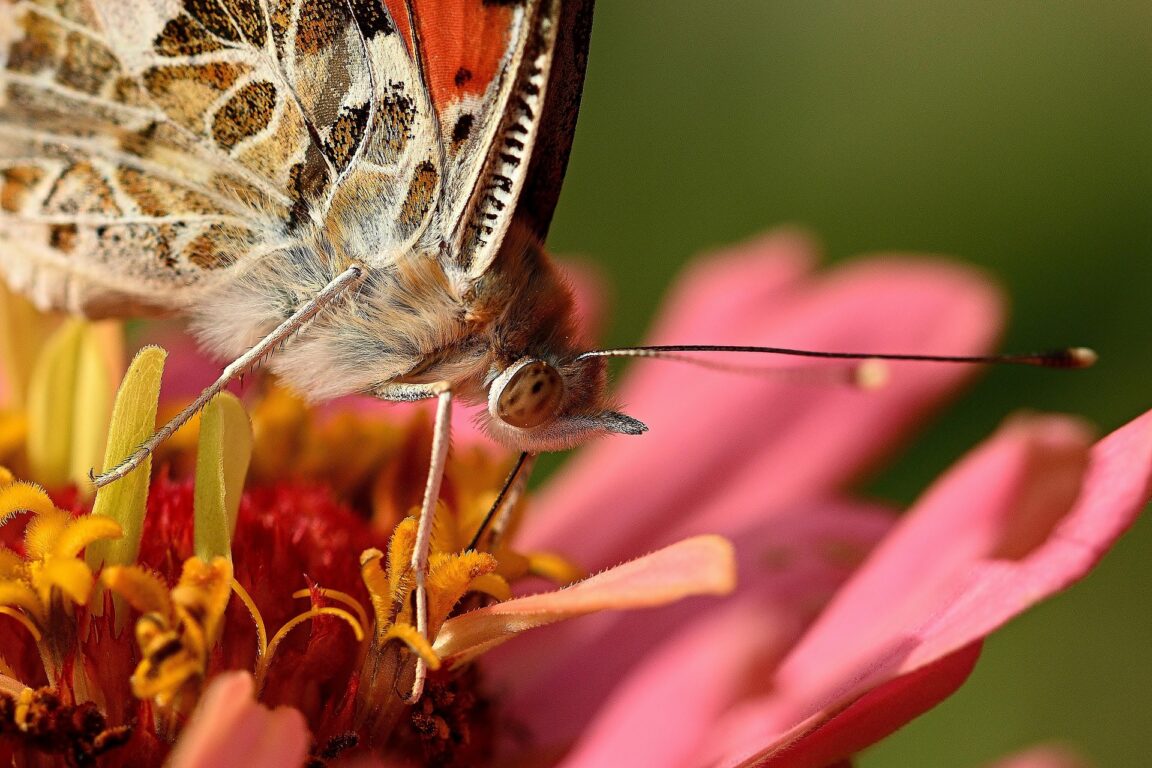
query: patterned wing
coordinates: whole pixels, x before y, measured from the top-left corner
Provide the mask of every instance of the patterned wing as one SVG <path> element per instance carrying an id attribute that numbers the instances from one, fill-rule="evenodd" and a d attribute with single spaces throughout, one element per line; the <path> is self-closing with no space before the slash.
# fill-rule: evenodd
<path id="1" fill-rule="evenodd" d="M 509 225 L 528 176 L 529 162 L 542 119 L 561 12 L 561 0 L 387 0 L 387 5 L 413 51 L 438 120 L 444 177 L 429 233 L 442 239 L 439 245 L 447 267 L 475 279 L 488 268 Z M 588 4 L 585 0 L 573 0 L 572 6 Z"/>
<path id="2" fill-rule="evenodd" d="M 261 254 L 315 240 L 307 233 L 323 225 L 341 187 L 374 145 L 373 170 L 387 171 L 433 157 L 416 139 L 432 110 L 415 87 L 414 70 L 385 7 L 371 0 L 0 0 L 0 265 L 10 282 L 46 305 L 97 314 L 122 314 L 144 306 L 179 308 L 232 269 L 243 267 Z M 389 108 L 403 112 L 403 121 L 389 117 Z M 384 135 L 402 122 L 402 135 Z"/>

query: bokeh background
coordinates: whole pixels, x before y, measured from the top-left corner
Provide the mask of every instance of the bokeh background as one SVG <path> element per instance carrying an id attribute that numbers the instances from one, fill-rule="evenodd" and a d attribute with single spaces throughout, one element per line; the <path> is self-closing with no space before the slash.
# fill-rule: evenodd
<path id="1" fill-rule="evenodd" d="M 585 99 L 570 171 L 550 242 L 554 250 L 598 259 L 617 287 L 609 343 L 637 343 L 677 270 L 690 256 L 783 223 L 803 224 L 823 237 L 830 261 L 878 249 L 944 253 L 980 266 L 1002 281 L 1014 303 L 1003 347 L 1018 350 L 1087 343 L 1103 355 L 1098 368 L 1076 374 L 991 370 L 913 444 L 892 470 L 871 482 L 869 492 L 902 504 L 911 500 L 931 479 L 1014 410 L 1025 408 L 1081 413 L 1109 430 L 1152 405 L 1152 7 L 1146 0 L 630 0 L 598 3 Z M 974 766 L 1036 741 L 1066 741 L 1103 766 L 1147 766 L 1152 749 L 1152 521 L 1144 519 L 1086 582 L 1024 616 L 991 638 L 974 676 L 956 696 L 862 757 L 861 766 Z"/>

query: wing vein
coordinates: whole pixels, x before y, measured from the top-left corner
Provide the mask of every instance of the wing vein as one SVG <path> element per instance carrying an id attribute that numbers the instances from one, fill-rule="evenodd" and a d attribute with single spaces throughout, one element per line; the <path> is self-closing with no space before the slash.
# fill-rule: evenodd
<path id="1" fill-rule="evenodd" d="M 138 156 L 116 150 L 75 136 L 25 128 L 8 124 L 0 123 L 0 136 L 7 135 L 49 147 L 54 144 L 63 147 L 65 151 L 77 149 L 92 157 L 96 157 L 142 171 L 186 189 L 200 194 L 241 217 L 251 218 L 252 214 L 259 211 L 218 194 L 214 189 L 172 172 L 162 164 L 148 161 Z"/>

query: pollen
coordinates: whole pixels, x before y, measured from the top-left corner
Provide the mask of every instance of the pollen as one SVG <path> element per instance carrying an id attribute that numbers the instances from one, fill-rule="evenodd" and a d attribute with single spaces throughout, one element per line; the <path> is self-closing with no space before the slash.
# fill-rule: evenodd
<path id="1" fill-rule="evenodd" d="M 106 718 L 94 703 L 86 702 L 76 705 L 66 703 L 55 690 L 47 688 L 32 689 L 27 687 L 16 698 L 0 697 L 0 734 L 44 754 L 61 756 L 69 765 L 92 765 L 99 756 L 127 743 L 134 733 L 131 726 L 110 726 Z"/>

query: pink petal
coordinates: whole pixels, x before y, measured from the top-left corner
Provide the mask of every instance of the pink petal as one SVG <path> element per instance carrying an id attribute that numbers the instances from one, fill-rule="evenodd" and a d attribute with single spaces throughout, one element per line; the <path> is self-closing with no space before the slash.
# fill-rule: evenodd
<path id="1" fill-rule="evenodd" d="M 696 765 L 695 758 L 722 713 L 736 699 L 756 666 L 788 646 L 789 634 L 771 622 L 768 614 L 757 610 L 754 601 L 746 599 L 735 603 L 731 602 L 683 628 L 656 649 L 642 656 L 584 731 L 570 754 L 559 764 L 563 768 L 599 768 L 612 765 L 673 767 Z M 608 644 L 605 649 L 615 656 L 621 650 Z M 570 685 L 556 690 L 569 691 L 579 683 L 574 679 Z"/>
<path id="2" fill-rule="evenodd" d="M 214 768 L 225 765 L 235 765 L 247 768 L 287 768 L 302 765 L 307 756 L 310 736 L 304 716 L 295 708 L 281 707 L 271 710 L 255 701 L 253 678 L 246 672 L 234 671 L 218 675 L 208 687 L 179 739 L 168 764 L 172 768 Z"/>
<path id="3" fill-rule="evenodd" d="M 758 712 L 756 727 L 729 742 L 724 764 L 737 765 L 757 755 L 769 754 L 787 740 L 791 745 L 790 759 L 804 754 L 810 742 L 819 746 L 819 731 L 795 734 L 796 724 L 809 723 L 812 728 L 871 690 L 927 666 L 979 640 L 1018 613 L 1083 576 L 1136 517 L 1152 491 L 1152 416 L 1149 412 L 1094 446 L 1077 499 L 1067 504 L 1067 486 L 1045 487 L 1071 464 L 1068 459 L 1085 440 L 1082 427 L 1075 421 L 1053 417 L 1016 420 L 937 483 L 845 588 L 777 672 L 775 697 Z M 1028 550 L 1014 545 L 1033 536 L 1012 519 L 1020 509 L 1051 534 Z M 1039 518 L 1032 507 L 1038 494 L 1066 513 L 1053 528 L 1054 513 Z M 1012 559 L 997 558 L 1004 550 L 1005 535 L 1010 536 Z"/>
<path id="4" fill-rule="evenodd" d="M 462 663 L 526 630 L 599 611 L 654 607 L 694 595 L 716 595 L 729 593 L 735 586 L 735 562 L 731 544 L 719 536 L 701 536 L 683 541 L 598 574 L 560 590 L 511 600 L 461 615 L 446 622 L 437 637 L 434 647 L 440 657 L 450 663 Z"/>
<path id="5" fill-rule="evenodd" d="M 1000 759 L 986 768 L 1088 768 L 1091 764 L 1075 753 L 1061 746 L 1040 746 Z"/>
<path id="6" fill-rule="evenodd" d="M 960 687 L 970 674 L 980 654 L 980 642 L 966 647 L 913 672 L 894 679 L 874 689 L 832 716 L 818 715 L 808 722 L 801 723 L 777 739 L 773 748 L 737 763 L 730 754 L 707 764 L 721 766 L 756 766 L 760 768 L 824 768 L 850 756 L 886 737 L 914 718 L 934 707 Z M 712 743 L 704 754 L 728 754 L 731 745 L 754 741 L 773 705 L 767 698 L 746 703 L 714 727 Z"/>
<path id="7" fill-rule="evenodd" d="M 506 693 L 501 703 L 514 719 L 527 724 L 536 743 L 565 744 L 581 732 L 624 677 L 630 679 L 636 661 L 653 654 L 688 624 L 712 625 L 715 621 L 710 602 L 703 598 L 686 600 L 656 612 L 604 614 L 542 629 L 531 641 L 499 649 L 483 659 L 485 676 Z M 890 510 L 846 501 L 803 504 L 717 531 L 735 544 L 740 578 L 737 592 L 774 630 L 763 638 L 763 653 L 770 654 L 769 641 L 783 643 L 779 650 L 789 647 L 895 520 Z M 713 642 L 723 649 L 733 638 L 717 631 Z M 611 649 L 610 654 L 590 651 L 599 648 Z"/>
<path id="8" fill-rule="evenodd" d="M 972 371 L 958 366 L 892 365 L 892 383 L 876 393 L 841 385 L 788 382 L 778 378 L 737 375 L 692 368 L 673 362 L 640 362 L 621 393 L 631 413 L 649 424 L 653 432 L 643 438 L 605 439 L 586 449 L 540 497 L 536 508 L 546 511 L 529 519 L 518 541 L 531 548 L 562 548 L 592 569 L 618 559 L 625 553 L 663 541 L 677 521 L 696 516 L 710 495 L 721 490 L 754 499 L 756 511 L 824 494 L 847 483 L 892 448 L 894 442 Z M 877 258 L 842 266 L 820 277 L 802 277 L 809 253 L 794 235 L 769 237 L 697 267 L 679 290 L 655 340 L 680 342 L 767 343 L 828 350 L 966 353 L 986 349 L 998 326 L 999 312 L 993 291 L 968 269 L 925 260 Z"/>

